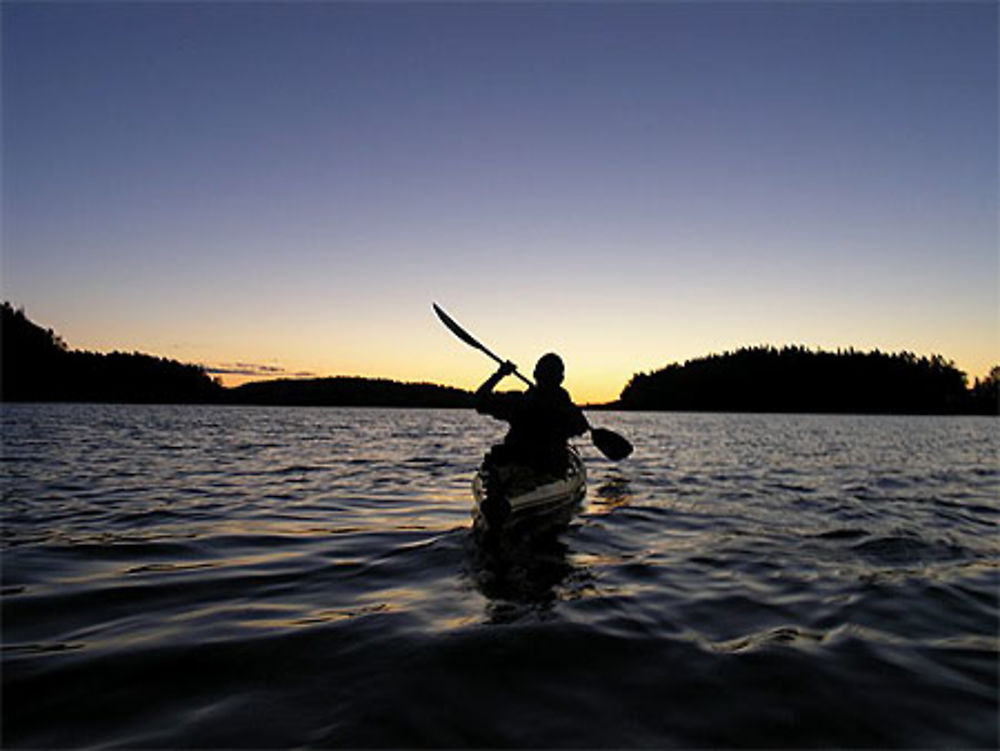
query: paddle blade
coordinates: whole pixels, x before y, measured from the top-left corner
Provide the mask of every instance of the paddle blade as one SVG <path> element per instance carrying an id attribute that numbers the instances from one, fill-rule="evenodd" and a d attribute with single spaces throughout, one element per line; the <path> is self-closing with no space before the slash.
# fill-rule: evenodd
<path id="1" fill-rule="evenodd" d="M 435 303 L 432 303 L 434 311 L 445 326 L 460 339 L 471 346 L 482 351 L 486 351 L 484 346 L 475 339 L 467 332 L 443 310 Z"/>
<path id="2" fill-rule="evenodd" d="M 608 429 L 600 428 L 595 428 L 591 430 L 591 438 L 593 443 L 604 456 L 613 461 L 618 461 L 626 458 L 632 453 L 633 447 L 629 441 L 619 434 Z"/>

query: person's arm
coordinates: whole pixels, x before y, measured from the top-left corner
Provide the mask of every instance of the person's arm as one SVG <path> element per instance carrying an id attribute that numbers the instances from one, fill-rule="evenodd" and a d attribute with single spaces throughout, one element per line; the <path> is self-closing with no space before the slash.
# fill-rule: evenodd
<path id="1" fill-rule="evenodd" d="M 562 389 L 564 400 L 565 429 L 567 434 L 567 438 L 583 434 L 591 429 L 588 421 L 581 408 L 573 402 L 568 392 Z"/>
<path id="2" fill-rule="evenodd" d="M 505 361 L 477 390 L 474 395 L 476 411 L 482 413 L 486 413 L 493 390 L 502 379 L 511 374 L 516 370 L 516 365 L 509 361 Z"/>
<path id="3" fill-rule="evenodd" d="M 570 423 L 571 435 L 575 436 L 588 432 L 590 428 L 589 422 L 581 409 L 573 403 Z"/>

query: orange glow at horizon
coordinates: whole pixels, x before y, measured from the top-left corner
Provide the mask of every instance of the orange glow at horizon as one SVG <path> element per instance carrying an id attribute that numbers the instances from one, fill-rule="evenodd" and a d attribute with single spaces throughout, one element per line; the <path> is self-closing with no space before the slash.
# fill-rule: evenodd
<path id="1" fill-rule="evenodd" d="M 478 300 L 464 300 L 457 290 L 440 293 L 398 288 L 368 302 L 340 298 L 336 306 L 313 300 L 284 303 L 265 316 L 247 301 L 228 300 L 225 306 L 170 308 L 168 316 L 148 307 L 131 316 L 81 310 L 67 303 L 47 310 L 29 306 L 27 313 L 40 325 L 53 328 L 72 348 L 97 351 L 138 351 L 213 368 L 249 372 L 217 374 L 225 386 L 277 378 L 350 376 L 428 383 L 474 390 L 497 368 L 492 360 L 456 338 L 432 313 L 429 301 L 438 296 L 457 321 L 499 356 L 511 359 L 528 375 L 540 354 L 557 351 L 566 363 L 566 388 L 578 404 L 614 402 L 633 375 L 744 347 L 800 345 L 814 350 L 909 351 L 919 356 L 941 355 L 967 374 L 970 384 L 1000 362 L 1000 322 L 977 314 L 954 295 L 948 306 L 910 307 L 879 299 L 853 301 L 828 288 L 816 288 L 810 300 L 792 298 L 766 280 L 745 280 L 739 290 L 719 284 L 710 291 L 678 277 L 673 296 L 656 298 L 652 288 L 633 282 L 630 297 L 603 295 L 601 307 L 577 304 L 572 295 L 554 299 L 549 290 L 523 290 L 516 307 L 502 290 Z M 519 381 L 510 377 L 500 388 L 520 389 Z M 584 290 L 581 297 L 597 299 L 598 289 Z M 767 304 L 778 296 L 782 307 Z"/>
<path id="2" fill-rule="evenodd" d="M 429 383 L 474 391 L 495 369 L 493 362 L 479 355 L 470 361 L 447 363 L 448 367 L 407 369 L 383 360 L 380 368 L 339 368 L 329 365 L 325 367 L 287 367 L 287 371 L 268 374 L 213 374 L 227 387 L 232 388 L 246 383 L 280 379 L 351 377 L 391 380 L 412 383 Z M 607 362 L 582 361 L 575 363 L 571 360 L 567 362 L 568 373 L 564 386 L 579 405 L 597 405 L 615 401 L 630 379 L 638 373 L 655 371 L 668 365 L 746 347 L 761 346 L 782 346 L 799 343 L 788 342 L 779 344 L 763 343 L 740 344 L 684 354 L 677 357 L 639 363 L 634 367 L 610 368 Z M 969 385 L 987 376 L 993 366 L 1000 364 L 1000 360 L 982 356 L 969 356 L 955 360 L 955 366 L 967 375 Z M 915 350 L 910 347 L 860 346 L 853 343 L 829 346 L 804 345 L 810 349 L 830 351 L 852 347 L 859 351 L 878 349 L 890 353 Z M 515 377 L 509 377 L 497 387 L 502 390 L 521 390 L 525 386 Z M 941 354 L 947 359 L 952 359 L 947 353 L 915 351 L 918 356 Z M 519 364 L 521 371 L 530 376 L 532 363 L 525 367 Z"/>

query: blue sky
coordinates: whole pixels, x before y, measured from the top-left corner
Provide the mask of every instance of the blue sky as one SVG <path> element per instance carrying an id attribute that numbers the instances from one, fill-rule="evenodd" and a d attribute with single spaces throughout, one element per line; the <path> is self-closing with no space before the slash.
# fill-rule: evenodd
<path id="1" fill-rule="evenodd" d="M 743 345 L 801 343 L 943 354 L 974 376 L 1000 361 L 997 234 L 997 6 L 993 3 L 377 3 L 3 3 L 3 295 L 79 348 L 135 349 L 215 366 L 249 363 L 292 372 L 371 375 L 474 386 L 492 366 L 448 336 L 429 312 L 434 299 L 501 353 L 526 366 L 548 348 L 565 355 L 570 389 L 584 399 L 613 398 L 633 372 Z"/>

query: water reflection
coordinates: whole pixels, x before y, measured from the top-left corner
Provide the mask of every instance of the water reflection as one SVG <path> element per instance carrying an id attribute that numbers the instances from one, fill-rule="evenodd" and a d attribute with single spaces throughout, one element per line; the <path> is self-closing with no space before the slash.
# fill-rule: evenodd
<path id="1" fill-rule="evenodd" d="M 576 568 L 571 561 L 570 549 L 563 536 L 582 507 L 582 498 L 571 499 L 561 505 L 509 517 L 499 531 L 483 524 L 480 515 L 470 534 L 469 559 L 469 574 L 477 590 L 487 599 L 486 618 L 489 623 L 510 623 L 530 614 L 544 617 L 558 602 L 562 586 Z"/>
<path id="2" fill-rule="evenodd" d="M 550 534 L 531 536 L 514 540 L 505 540 L 501 545 L 484 545 L 473 536 L 470 573 L 477 590 L 487 599 L 486 616 L 489 623 L 509 623 L 531 613 L 543 615 L 554 607 L 559 598 L 559 589 L 576 567 L 570 562 L 569 547 L 559 536 L 558 530 L 550 530 Z"/>
<path id="3" fill-rule="evenodd" d="M 631 478 L 616 467 L 610 471 L 603 481 L 593 492 L 592 506 L 595 513 L 608 513 L 616 508 L 629 505 L 634 497 Z"/>

